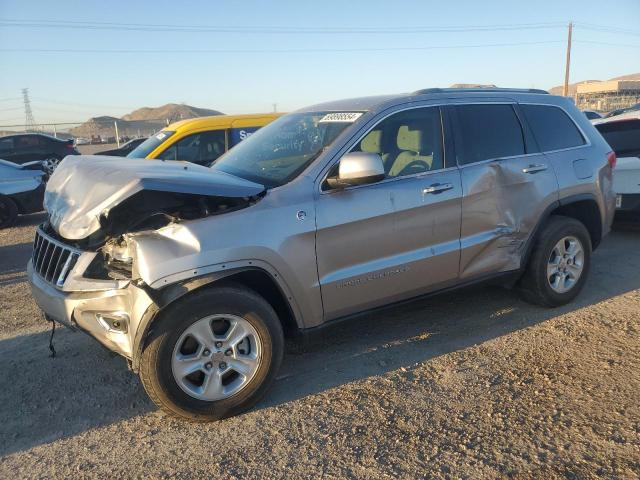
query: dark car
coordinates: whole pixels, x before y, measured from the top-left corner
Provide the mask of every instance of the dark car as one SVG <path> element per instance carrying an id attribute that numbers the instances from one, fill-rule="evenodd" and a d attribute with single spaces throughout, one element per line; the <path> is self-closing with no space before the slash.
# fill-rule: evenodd
<path id="1" fill-rule="evenodd" d="M 592 110 L 584 110 L 583 113 L 589 120 L 591 120 L 603 118 L 602 114 L 599 113 L 599 112 Z"/>
<path id="2" fill-rule="evenodd" d="M 118 148 L 99 152 L 96 153 L 96 155 L 121 156 L 123 157 L 126 156 L 138 146 L 146 140 L 146 137 L 129 140 Z"/>
<path id="3" fill-rule="evenodd" d="M 27 214 L 42 211 L 46 175 L 43 169 L 43 162 L 31 162 L 20 165 L 0 159 L 0 228 L 4 228 L 13 224 L 19 214 Z"/>
<path id="4" fill-rule="evenodd" d="M 607 114 L 604 118 L 608 118 L 616 116 L 627 112 L 640 110 L 640 103 L 629 107 L 617 109 L 612 111 Z"/>
<path id="5" fill-rule="evenodd" d="M 28 162 L 37 161 L 44 161 L 46 170 L 51 173 L 62 159 L 68 155 L 78 155 L 81 153 L 74 147 L 72 139 L 66 140 L 56 138 L 48 135 L 36 133 L 11 135 L 0 138 L 0 158 L 21 165 Z"/>

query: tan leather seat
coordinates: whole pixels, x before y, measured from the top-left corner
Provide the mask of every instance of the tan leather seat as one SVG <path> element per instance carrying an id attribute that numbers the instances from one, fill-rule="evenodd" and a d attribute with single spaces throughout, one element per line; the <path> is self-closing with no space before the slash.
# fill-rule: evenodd
<path id="1" fill-rule="evenodd" d="M 402 125 L 398 130 L 397 139 L 397 146 L 400 151 L 393 163 L 389 172 L 389 176 L 396 176 L 408 165 L 415 161 L 420 161 L 426 163 L 426 170 L 431 169 L 433 161 L 434 150 L 430 141 L 429 134 L 425 135 L 421 129 L 406 125 Z"/>

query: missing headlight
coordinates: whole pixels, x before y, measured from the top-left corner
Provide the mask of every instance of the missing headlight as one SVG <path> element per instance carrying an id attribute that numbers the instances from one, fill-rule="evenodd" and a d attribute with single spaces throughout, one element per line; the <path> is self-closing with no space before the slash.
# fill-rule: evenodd
<path id="1" fill-rule="evenodd" d="M 110 280 L 129 280 L 132 276 L 132 269 L 133 259 L 129 252 L 128 246 L 126 240 L 122 236 L 118 239 L 110 240 L 99 251 L 86 270 L 84 276 L 88 278 Z"/>

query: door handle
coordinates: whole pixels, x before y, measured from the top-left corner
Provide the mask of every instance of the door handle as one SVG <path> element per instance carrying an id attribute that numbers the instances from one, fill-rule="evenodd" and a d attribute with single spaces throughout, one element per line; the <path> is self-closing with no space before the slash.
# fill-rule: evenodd
<path id="1" fill-rule="evenodd" d="M 522 171 L 523 173 L 532 174 L 543 171 L 547 170 L 547 165 L 541 164 L 532 164 L 527 167 L 523 168 Z"/>
<path id="2" fill-rule="evenodd" d="M 435 194 L 440 193 L 447 190 L 453 189 L 453 185 L 450 183 L 437 183 L 430 185 L 430 186 L 423 189 L 423 195 L 430 194 Z"/>

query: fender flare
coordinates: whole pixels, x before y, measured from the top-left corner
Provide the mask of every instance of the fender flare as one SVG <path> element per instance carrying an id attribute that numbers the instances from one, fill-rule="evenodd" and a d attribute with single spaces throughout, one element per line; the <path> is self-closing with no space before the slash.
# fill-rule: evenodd
<path id="1" fill-rule="evenodd" d="M 224 265 L 224 271 L 204 272 L 200 270 L 199 275 L 174 282 L 157 289 L 143 283 L 138 284 L 137 287 L 143 290 L 151 298 L 152 302 L 143 315 L 139 322 L 133 342 L 132 351 L 131 368 L 134 372 L 138 371 L 140 358 L 147 338 L 152 329 L 152 325 L 160 311 L 186 295 L 194 291 L 221 281 L 236 274 L 251 271 L 259 271 L 268 275 L 279 289 L 288 306 L 292 316 L 300 329 L 303 325 L 301 313 L 289 288 L 274 268 L 262 261 L 254 260 L 243 262 L 247 265 L 234 265 L 240 262 L 233 262 L 233 266 L 229 264 Z M 193 273 L 199 272 L 196 269 Z"/>
<path id="2" fill-rule="evenodd" d="M 584 193 L 569 196 L 553 202 L 543 211 L 534 229 L 529 237 L 525 246 L 521 264 L 521 270 L 524 271 L 529 260 L 536 239 L 540 230 L 545 224 L 554 211 L 560 207 L 583 201 L 592 201 L 597 205 L 601 216 L 602 212 L 595 195 L 591 193 Z"/>

